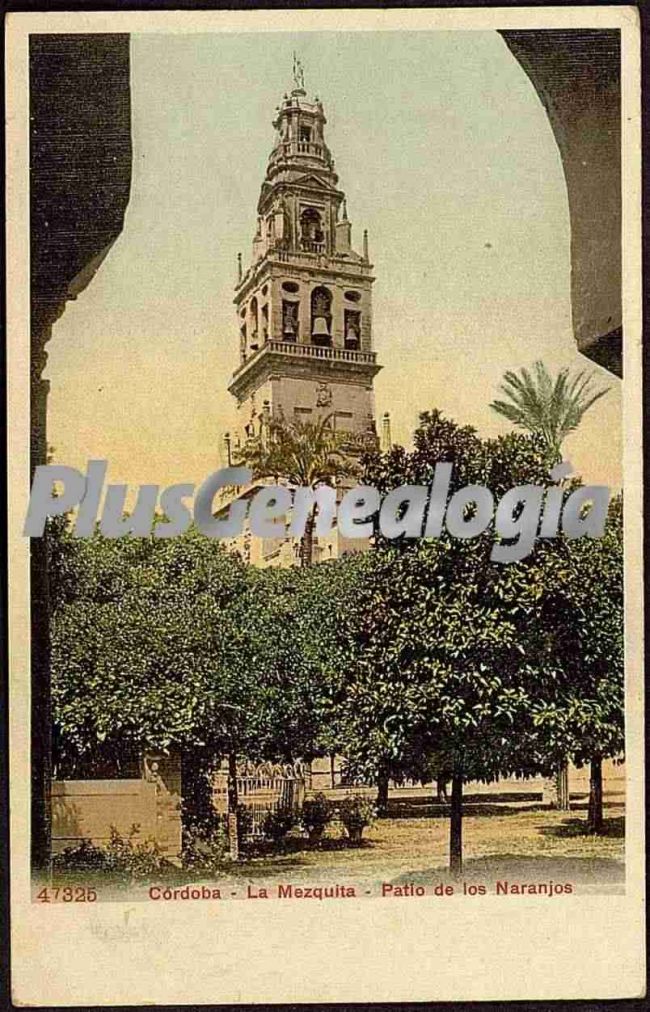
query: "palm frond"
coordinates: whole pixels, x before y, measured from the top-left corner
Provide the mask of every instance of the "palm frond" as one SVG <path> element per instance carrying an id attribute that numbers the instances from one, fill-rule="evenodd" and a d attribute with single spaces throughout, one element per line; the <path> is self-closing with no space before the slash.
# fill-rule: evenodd
<path id="1" fill-rule="evenodd" d="M 568 368 L 562 368 L 554 379 L 541 359 L 533 364 L 532 374 L 524 367 L 517 372 L 505 371 L 499 390 L 508 400 L 494 400 L 489 406 L 517 426 L 531 432 L 540 434 L 553 452 L 559 453 L 562 440 L 579 425 L 586 412 L 609 388 L 593 391 L 593 374 L 580 371 L 572 376 Z"/>
<path id="2" fill-rule="evenodd" d="M 314 421 L 272 421 L 266 434 L 249 439 L 238 455 L 238 462 L 250 467 L 256 479 L 276 478 L 297 486 L 314 487 L 319 484 L 332 484 L 341 479 L 354 476 L 357 472 L 356 465 L 345 450 L 346 434 L 335 430 L 332 425 L 333 415 L 326 415 Z"/>

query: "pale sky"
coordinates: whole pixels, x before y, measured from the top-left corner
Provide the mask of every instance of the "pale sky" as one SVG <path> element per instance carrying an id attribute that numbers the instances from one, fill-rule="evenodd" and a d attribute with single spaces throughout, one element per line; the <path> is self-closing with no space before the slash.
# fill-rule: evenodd
<path id="1" fill-rule="evenodd" d="M 276 105 L 291 86 L 292 50 L 302 57 L 308 95 L 321 97 L 328 120 L 326 135 L 344 189 L 357 250 L 367 227 L 376 278 L 374 289 L 374 345 L 383 368 L 375 383 L 377 417 L 390 410 L 394 441 L 408 443 L 419 412 L 436 406 L 461 424 L 472 424 L 485 436 L 510 428 L 488 408 L 503 372 L 543 359 L 553 372 L 562 366 L 591 370 L 610 391 L 586 416 L 579 432 L 565 442 L 565 454 L 588 481 L 619 485 L 621 478 L 621 382 L 577 353 L 571 329 L 568 203 L 560 158 L 547 117 L 529 80 L 496 32 L 452 32 L 148 35 L 132 36 L 133 181 L 124 230 L 92 282 L 56 323 L 49 347 L 49 437 L 56 462 L 83 468 L 88 458 L 108 458 L 110 479 L 130 484 L 200 481 L 220 465 L 220 438 L 234 421 L 234 402 L 226 387 L 238 360 L 238 328 L 232 302 L 238 250 L 248 265 L 259 193 L 273 139 L 271 123 Z"/>

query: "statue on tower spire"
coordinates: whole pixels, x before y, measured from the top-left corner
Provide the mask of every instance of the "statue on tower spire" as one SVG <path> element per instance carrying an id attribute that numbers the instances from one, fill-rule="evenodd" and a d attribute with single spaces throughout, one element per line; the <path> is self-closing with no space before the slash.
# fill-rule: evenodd
<path id="1" fill-rule="evenodd" d="M 304 91 L 305 87 L 304 76 L 304 69 L 301 60 L 299 60 L 295 51 L 293 53 L 293 77 L 296 90 Z"/>

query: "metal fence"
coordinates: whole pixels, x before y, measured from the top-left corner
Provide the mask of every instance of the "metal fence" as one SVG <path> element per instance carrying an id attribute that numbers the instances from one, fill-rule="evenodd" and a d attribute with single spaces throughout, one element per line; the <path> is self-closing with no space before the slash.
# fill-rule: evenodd
<path id="1" fill-rule="evenodd" d="M 264 824 L 269 813 L 292 813 L 296 815 L 301 811 L 305 795 L 305 778 L 304 771 L 300 765 L 290 766 L 273 766 L 266 764 L 253 770 L 247 768 L 237 776 L 237 786 L 238 802 L 246 811 L 249 816 L 248 825 L 244 826 L 247 838 L 258 839 L 264 835 Z M 221 769 L 213 777 L 213 802 L 216 812 L 226 815 L 228 802 L 228 776 L 226 770 Z"/>

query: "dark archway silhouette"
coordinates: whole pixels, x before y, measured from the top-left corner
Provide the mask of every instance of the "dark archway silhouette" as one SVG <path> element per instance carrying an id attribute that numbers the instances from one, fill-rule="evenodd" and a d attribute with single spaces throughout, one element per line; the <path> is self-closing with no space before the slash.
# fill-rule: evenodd
<path id="1" fill-rule="evenodd" d="M 620 31 L 599 29 L 547 30 L 501 31 L 504 41 L 531 81 L 547 113 L 561 156 L 567 188 L 571 237 L 571 294 L 573 326 L 578 351 L 616 375 L 622 376 L 621 186 Z"/>
<path id="2" fill-rule="evenodd" d="M 123 228 L 131 181 L 131 125 L 128 34 L 32 35 L 29 50 L 30 108 L 31 372 L 30 395 L 31 424 L 30 471 L 47 460 L 46 416 L 49 383 L 43 377 L 53 325 L 63 313 L 68 299 L 74 299 L 88 284 Z M 32 867 L 45 867 L 50 859 L 51 708 L 50 704 L 49 615 L 46 545 L 41 537 L 31 542 L 31 767 Z"/>

